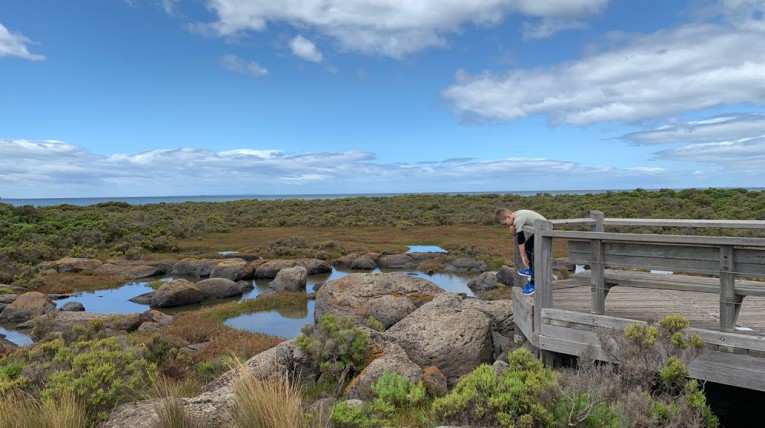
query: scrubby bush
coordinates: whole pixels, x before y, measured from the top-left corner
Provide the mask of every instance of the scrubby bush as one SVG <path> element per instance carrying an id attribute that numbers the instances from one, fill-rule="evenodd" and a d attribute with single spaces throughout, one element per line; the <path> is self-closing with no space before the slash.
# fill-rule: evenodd
<path id="1" fill-rule="evenodd" d="M 337 383 L 339 389 L 346 381 L 351 379 L 356 375 L 366 366 L 368 359 L 368 339 L 362 330 L 354 326 L 354 321 L 349 318 L 337 318 L 332 312 L 324 315 L 314 324 L 305 324 L 296 339 L 298 345 L 312 357 L 319 365 L 319 382 L 326 384 Z"/>
<path id="2" fill-rule="evenodd" d="M 552 371 L 546 368 L 525 349 L 520 349 L 510 354 L 508 358 L 510 366 L 501 376 L 488 365 L 482 365 L 461 379 L 458 383 L 446 396 L 436 399 L 433 403 L 433 410 L 438 420 L 457 424 L 484 425 L 505 427 L 522 426 L 552 426 L 554 421 L 553 414 L 549 407 L 553 405 L 557 392 L 557 383 Z"/>

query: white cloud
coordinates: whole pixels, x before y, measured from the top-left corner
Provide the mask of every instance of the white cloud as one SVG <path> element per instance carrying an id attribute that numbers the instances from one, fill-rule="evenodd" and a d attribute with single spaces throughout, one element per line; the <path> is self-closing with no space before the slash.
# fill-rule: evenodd
<path id="1" fill-rule="evenodd" d="M 443 91 L 442 95 L 456 114 L 469 118 L 512 120 L 534 115 L 547 115 L 551 122 L 583 125 L 611 121 L 634 122 L 729 104 L 746 103 L 761 104 L 765 96 L 765 49 L 759 49 L 765 39 L 765 28 L 740 22 L 716 25 L 689 25 L 669 31 L 659 31 L 650 35 L 638 36 L 620 46 L 593 53 L 581 60 L 564 63 L 553 67 L 515 70 L 505 74 L 486 72 L 474 76 L 462 71 L 457 73 L 455 83 Z M 751 16 L 747 22 L 758 21 Z"/>
<path id="2" fill-rule="evenodd" d="M 221 65 L 226 69 L 232 71 L 254 78 L 262 77 L 268 75 L 268 70 L 255 62 L 248 62 L 245 60 L 234 55 L 229 54 L 224 56 L 221 60 Z"/>
<path id="3" fill-rule="evenodd" d="M 464 25 L 495 25 L 503 21 L 506 16 L 515 13 L 546 19 L 572 20 L 578 17 L 599 13 L 608 4 L 608 0 L 483 0 L 478 1 L 448 0 L 391 1 L 373 0 L 329 0 L 321 1 L 287 0 L 206 0 L 208 8 L 217 15 L 217 20 L 209 26 L 220 36 L 230 36 L 249 31 L 265 31 L 269 23 L 286 23 L 299 28 L 311 28 L 336 40 L 342 50 L 400 58 L 428 47 L 442 47 L 448 44 L 446 35 L 460 32 Z"/>
<path id="4" fill-rule="evenodd" d="M 449 159 L 418 163 L 380 163 L 373 153 L 359 151 L 337 152 L 288 153 L 281 150 L 248 148 L 222 151 L 194 148 L 160 149 L 137 153 L 94 154 L 79 146 L 57 141 L 0 140 L 0 187 L 3 191 L 2 197 L 145 196 L 204 194 L 268 194 L 412 192 L 512 190 L 601 189 L 606 186 L 610 188 L 633 188 L 682 187 L 690 173 L 683 171 L 670 171 L 646 165 L 630 168 L 619 168 L 540 158 L 511 158 L 491 160 L 465 159 Z M 763 172 L 740 181 L 736 185 L 753 187 L 762 182 Z M 729 171 L 723 171 L 709 180 L 730 178 Z M 721 182 L 710 181 L 701 185 L 715 185 Z M 755 152 L 759 149 L 753 146 L 749 152 Z"/>
<path id="5" fill-rule="evenodd" d="M 540 23 L 535 24 L 528 22 L 524 23 L 523 28 L 523 36 L 524 40 L 540 39 L 549 37 L 556 33 L 567 30 L 586 28 L 586 24 L 580 21 L 575 20 L 555 19 L 545 19 Z"/>
<path id="6" fill-rule="evenodd" d="M 31 40 L 20 34 L 10 32 L 1 22 L 0 25 L 0 57 L 13 56 L 35 61 L 45 60 L 45 56 L 29 52 L 27 45 L 34 43 Z"/>
<path id="7" fill-rule="evenodd" d="M 322 62 L 323 58 L 321 52 L 318 51 L 314 43 L 300 35 L 298 35 L 291 40 L 290 45 L 293 54 L 305 60 L 313 62 Z"/>
<path id="8" fill-rule="evenodd" d="M 718 166 L 726 173 L 739 179 L 743 179 L 742 175 L 762 175 L 765 170 L 765 136 L 754 138 L 746 138 L 740 140 L 693 144 L 679 148 L 659 151 L 653 156 L 657 159 L 661 159 L 710 164 Z M 763 186 L 761 182 L 758 186 Z"/>
<path id="9" fill-rule="evenodd" d="M 637 144 L 661 144 L 682 142 L 687 143 L 695 143 L 716 142 L 728 140 L 740 140 L 753 137 L 765 136 L 765 114 L 755 113 L 736 113 L 717 116 L 695 121 L 684 122 L 675 120 L 669 123 L 653 129 L 626 134 L 619 138 Z"/>

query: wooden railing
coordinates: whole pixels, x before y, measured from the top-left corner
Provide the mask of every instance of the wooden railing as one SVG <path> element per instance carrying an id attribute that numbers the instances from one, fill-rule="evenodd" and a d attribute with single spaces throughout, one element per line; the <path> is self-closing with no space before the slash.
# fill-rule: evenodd
<path id="1" fill-rule="evenodd" d="M 591 270 L 587 275 L 592 287 L 592 314 L 604 314 L 606 298 L 609 288 L 618 285 L 720 293 L 720 331 L 733 332 L 743 298 L 748 295 L 765 295 L 765 282 L 752 282 L 736 278 L 765 278 L 765 238 L 625 233 L 605 232 L 605 226 L 638 226 L 661 227 L 765 229 L 765 221 L 753 220 L 674 220 L 605 218 L 602 212 L 592 211 L 590 218 L 556 220 L 552 221 L 536 220 L 533 227 L 524 227 L 524 230 L 535 235 L 535 260 L 534 331 L 540 331 L 542 309 L 554 307 L 553 294 L 552 252 L 553 239 L 569 239 L 569 260 L 573 263 L 589 265 Z M 654 269 L 685 272 L 691 275 L 656 276 L 636 273 L 632 275 L 617 272 L 612 269 L 637 271 Z M 564 227 L 587 226 L 591 231 L 554 230 L 553 227 Z M 516 266 L 520 265 L 520 256 L 516 246 Z M 716 282 L 709 283 L 712 277 L 717 278 Z"/>

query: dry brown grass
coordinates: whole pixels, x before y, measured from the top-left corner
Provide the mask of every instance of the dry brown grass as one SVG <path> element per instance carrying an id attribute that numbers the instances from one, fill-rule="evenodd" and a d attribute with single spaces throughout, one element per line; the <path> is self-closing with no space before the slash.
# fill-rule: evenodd
<path id="1" fill-rule="evenodd" d="M 20 393 L 8 393 L 0 397 L 0 427 L 7 428 L 61 428 L 84 427 L 88 426 L 85 406 L 71 394 L 64 394 L 58 397 L 41 402 L 33 398 Z"/>
<path id="2" fill-rule="evenodd" d="M 303 412 L 302 397 L 299 386 L 289 380 L 286 376 L 276 380 L 265 380 L 259 379 L 247 368 L 239 360 L 233 368 L 240 374 L 234 381 L 235 400 L 231 414 L 230 428 L 301 428 L 308 427 L 308 421 Z"/>
<path id="3" fill-rule="evenodd" d="M 178 245 L 182 254 L 202 253 L 207 254 L 214 254 L 218 251 L 238 250 L 243 253 L 263 254 L 269 243 L 276 240 L 299 236 L 305 239 L 306 245 L 310 247 L 331 241 L 348 253 L 368 251 L 383 252 L 405 252 L 408 245 L 436 245 L 448 250 L 470 247 L 482 248 L 488 252 L 501 254 L 506 264 L 511 265 L 513 256 L 512 247 L 512 239 L 506 227 L 478 225 L 454 225 L 450 226 L 414 226 L 404 229 L 393 227 L 365 227 L 361 228 L 315 227 L 298 226 L 294 227 L 250 228 L 224 233 L 215 233 L 180 241 Z M 567 256 L 565 242 L 555 242 L 554 249 L 554 257 L 563 257 Z M 156 257 L 178 257 L 179 254 L 161 254 Z"/>

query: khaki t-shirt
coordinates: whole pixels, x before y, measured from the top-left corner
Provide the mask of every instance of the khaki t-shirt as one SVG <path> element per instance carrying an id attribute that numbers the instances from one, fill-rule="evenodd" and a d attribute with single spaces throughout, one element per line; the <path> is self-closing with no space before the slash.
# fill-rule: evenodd
<path id="1" fill-rule="evenodd" d="M 534 220 L 538 219 L 545 220 L 547 219 L 540 214 L 530 210 L 518 210 L 514 212 L 515 216 L 514 223 L 513 223 L 517 233 L 522 231 L 522 227 L 525 225 L 533 226 Z"/>

